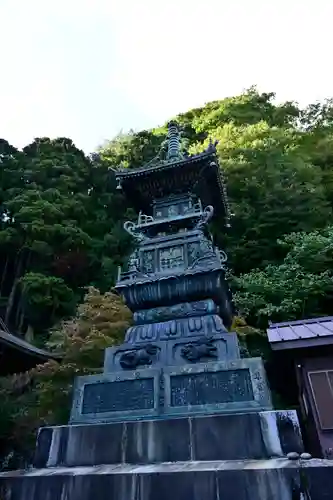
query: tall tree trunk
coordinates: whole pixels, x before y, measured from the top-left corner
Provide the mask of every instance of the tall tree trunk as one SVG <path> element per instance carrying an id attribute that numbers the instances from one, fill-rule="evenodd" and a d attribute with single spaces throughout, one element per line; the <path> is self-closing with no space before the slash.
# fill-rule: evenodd
<path id="1" fill-rule="evenodd" d="M 31 257 L 31 252 L 29 249 L 27 254 L 26 249 L 22 249 L 19 254 L 14 281 L 12 287 L 11 292 L 9 296 L 6 311 L 5 322 L 8 324 L 11 318 L 15 302 L 15 298 L 18 284 L 20 279 L 30 263 Z M 21 297 L 17 307 L 14 325 L 16 329 L 19 322 L 20 315 L 23 310 Z"/>
<path id="2" fill-rule="evenodd" d="M 32 343 L 34 339 L 34 332 L 33 328 L 29 323 L 27 330 L 25 334 L 25 340 L 30 343 Z"/>
<path id="3" fill-rule="evenodd" d="M 18 331 L 20 334 L 21 332 L 19 328 L 20 319 L 22 315 L 23 306 L 22 305 L 22 295 L 20 295 L 16 309 L 15 320 L 15 327 Z"/>
<path id="4" fill-rule="evenodd" d="M 23 307 L 22 309 L 21 307 L 20 320 L 19 318 L 18 331 L 21 333 L 23 333 L 24 316 L 24 314 Z"/>
<path id="5" fill-rule="evenodd" d="M 18 258 L 17 263 L 14 281 L 13 282 L 6 309 L 5 320 L 5 324 L 9 325 L 10 318 L 12 314 L 12 311 L 14 306 L 17 287 L 19 280 L 21 277 L 23 265 L 23 254 L 21 253 Z"/>
<path id="6" fill-rule="evenodd" d="M 3 285 L 4 285 L 7 272 L 8 264 L 8 257 L 7 255 L 5 262 L 5 263 L 2 274 L 1 278 L 0 289 L 0 297 L 2 294 Z"/>
<path id="7" fill-rule="evenodd" d="M 21 334 L 23 333 L 22 328 L 25 316 L 25 311 L 22 294 L 21 292 L 19 299 L 17 309 L 15 322 L 15 326 L 17 325 L 18 332 Z M 26 255 L 24 267 L 24 273 L 28 272 L 29 270 L 29 266 L 31 261 L 31 257 L 32 255 L 30 250 L 28 250 L 28 254 Z"/>

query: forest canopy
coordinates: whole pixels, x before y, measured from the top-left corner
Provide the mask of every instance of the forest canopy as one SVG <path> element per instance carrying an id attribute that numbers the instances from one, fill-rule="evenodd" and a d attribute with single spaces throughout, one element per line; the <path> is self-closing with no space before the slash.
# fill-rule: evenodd
<path id="1" fill-rule="evenodd" d="M 302 110 L 295 102 L 276 103 L 274 93 L 261 93 L 252 88 L 240 95 L 213 102 L 174 117 L 182 127 L 182 146 L 192 153 L 203 151 L 210 139 L 217 140 L 220 163 L 227 180 L 228 195 L 233 214 L 232 227 L 227 233 L 222 223 L 214 226 L 215 241 L 228 252 L 230 280 L 236 307 L 254 325 L 264 327 L 268 319 L 285 320 L 326 314 L 331 310 L 332 290 L 332 235 L 331 220 L 333 201 L 333 100 L 311 104 Z M 154 129 L 122 134 L 103 145 L 97 153 L 87 156 L 67 138 L 39 138 L 19 151 L 4 139 L 0 140 L 0 163 L 1 173 L 0 196 L 0 315 L 10 330 L 37 344 L 43 344 L 47 339 L 49 329 L 61 320 L 74 314 L 88 286 L 95 286 L 103 292 L 109 290 L 115 282 L 118 266 L 125 262 L 131 242 L 122 227 L 124 219 L 133 217 L 133 211 L 116 187 L 111 168 L 141 166 L 155 157 L 167 135 L 166 125 Z"/>
<path id="2" fill-rule="evenodd" d="M 103 145 L 96 153 L 87 156 L 67 138 L 38 138 L 21 150 L 0 138 L 0 318 L 12 332 L 39 346 L 62 351 L 64 363 L 50 362 L 26 374 L 1 380 L 0 389 L 3 403 L 0 414 L 1 429 L 0 440 L 7 452 L 15 450 L 22 456 L 30 438 L 41 424 L 66 423 L 74 375 L 93 372 L 101 368 L 103 348 L 120 341 L 132 318 L 128 310 L 112 290 L 119 267 L 125 263 L 133 244 L 123 228 L 123 222 L 136 216 L 130 204 L 117 189 L 113 171 L 120 166 L 130 168 L 142 166 L 156 156 L 166 138 L 167 128 L 165 124 L 154 129 L 121 134 Z M 236 313 L 234 325 L 242 340 L 264 335 L 269 320 L 282 321 L 332 314 L 333 299 L 333 100 L 314 103 L 303 109 L 294 102 L 276 103 L 274 93 L 261 93 L 252 88 L 242 94 L 213 102 L 174 117 L 182 128 L 182 148 L 192 154 L 204 150 L 210 141 L 218 140 L 217 152 L 226 181 L 229 201 L 233 215 L 231 229 L 227 230 L 222 222 L 215 222 L 213 233 L 217 244 L 227 252 L 229 260 L 228 275 Z M 265 354 L 260 346 L 258 354 Z"/>

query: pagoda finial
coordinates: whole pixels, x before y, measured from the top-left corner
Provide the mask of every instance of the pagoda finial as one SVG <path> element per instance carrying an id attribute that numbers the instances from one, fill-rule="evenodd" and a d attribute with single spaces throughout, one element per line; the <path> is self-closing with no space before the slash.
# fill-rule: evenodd
<path id="1" fill-rule="evenodd" d="M 168 146 L 167 159 L 170 160 L 174 160 L 179 158 L 180 156 L 180 139 L 179 128 L 177 122 L 171 120 L 168 124 Z"/>

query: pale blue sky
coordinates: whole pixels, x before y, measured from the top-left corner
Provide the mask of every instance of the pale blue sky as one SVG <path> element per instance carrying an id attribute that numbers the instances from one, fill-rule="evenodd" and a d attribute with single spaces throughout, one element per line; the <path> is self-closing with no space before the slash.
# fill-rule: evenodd
<path id="1" fill-rule="evenodd" d="M 303 104 L 333 95 L 333 28 L 333 0 L 96 0 L 0 0 L 0 41 L 1 47 L 0 78 L 0 136 L 20 148 L 39 136 L 67 136 L 87 152 L 92 151 L 106 139 L 110 139 L 121 130 L 140 129 L 159 125 L 173 115 L 212 100 L 236 94 L 256 83 L 261 91 L 276 91 L 278 100 L 294 99 Z"/>

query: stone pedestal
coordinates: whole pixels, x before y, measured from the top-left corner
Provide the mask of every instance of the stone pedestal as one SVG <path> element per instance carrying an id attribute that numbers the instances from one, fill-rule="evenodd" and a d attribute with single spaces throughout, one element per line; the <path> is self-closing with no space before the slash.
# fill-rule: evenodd
<path id="1" fill-rule="evenodd" d="M 101 375 L 78 377 L 74 390 L 74 401 L 71 416 L 71 423 L 91 423 L 139 419 L 166 418 L 189 415 L 237 413 L 248 411 L 256 411 L 272 409 L 262 361 L 258 358 L 202 363 L 191 365 L 167 366 L 125 372 L 105 373 Z"/>
<path id="2" fill-rule="evenodd" d="M 127 500 L 265 500 L 331 500 L 332 482 L 332 463 L 325 461 L 312 460 L 305 462 L 287 460 L 288 453 L 304 451 L 296 411 L 273 411 L 262 361 L 258 358 L 240 359 L 236 335 L 223 331 L 209 336 L 198 334 L 166 341 L 160 338 L 153 343 L 135 342 L 108 349 L 105 356 L 104 370 L 101 375 L 81 377 L 76 380 L 70 426 L 41 428 L 38 436 L 34 464 L 31 470 L 0 474 L 0 498 L 10 500 Z"/>
<path id="3" fill-rule="evenodd" d="M 165 323 L 153 323 L 147 331 L 147 325 L 142 326 L 144 333 L 154 340 L 144 342 L 136 336 L 141 332 L 136 329 L 135 342 L 129 342 L 133 337 L 133 328 L 128 331 L 126 344 L 106 349 L 103 373 L 99 375 L 79 377 L 75 381 L 72 410 L 70 420 L 70 424 L 106 422 L 121 422 L 135 419 L 144 420 L 213 414 L 232 414 L 272 409 L 270 395 L 262 360 L 258 358 L 241 359 L 236 333 L 226 331 L 221 320 L 214 320 L 212 315 L 194 316 L 186 319 L 187 329 L 184 329 L 183 318 L 177 318 L 172 321 L 174 335 L 172 339 L 165 336 Z M 209 335 L 200 329 L 203 324 L 203 319 L 214 326 L 213 334 Z M 210 313 L 210 301 L 201 301 L 198 311 L 202 310 L 203 304 Z M 186 313 L 187 308 L 182 308 L 182 314 Z M 148 319 L 148 310 L 143 316 Z"/>

